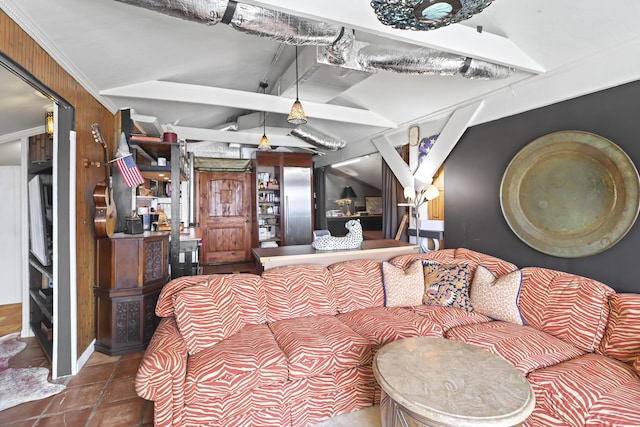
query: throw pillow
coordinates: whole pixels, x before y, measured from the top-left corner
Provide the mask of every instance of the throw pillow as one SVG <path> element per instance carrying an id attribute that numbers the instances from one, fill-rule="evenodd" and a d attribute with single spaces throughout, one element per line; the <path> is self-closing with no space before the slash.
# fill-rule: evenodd
<path id="1" fill-rule="evenodd" d="M 497 320 L 523 325 L 524 323 L 518 304 L 519 296 L 522 283 L 522 270 L 516 270 L 500 277 L 496 277 L 489 269 L 482 265 L 477 267 L 471 287 L 470 296 L 475 311 Z"/>
<path id="2" fill-rule="evenodd" d="M 423 261 L 423 270 L 425 291 L 423 297 L 423 304 L 432 306 L 435 305 L 449 307 L 454 307 L 469 311 L 473 311 L 473 307 L 469 297 L 469 289 L 470 267 L 467 263 L 455 264 L 444 264 L 432 261 Z"/>
<path id="3" fill-rule="evenodd" d="M 383 287 L 384 291 L 384 303 L 386 307 L 405 307 L 421 305 L 424 288 L 424 282 L 422 268 L 422 264 L 420 260 L 416 260 L 404 269 L 386 261 L 382 262 Z"/>
<path id="4" fill-rule="evenodd" d="M 638 356 L 635 360 L 633 364 L 633 367 L 638 375 L 640 375 L 640 355 L 638 355 Z"/>
<path id="5" fill-rule="evenodd" d="M 210 287 L 214 283 L 192 285 L 173 295 L 174 310 L 178 327 L 187 347 L 189 354 L 194 354 L 223 340 L 235 334 L 245 325 L 241 317 L 241 310 L 229 285 L 226 280 L 217 280 L 215 290 Z"/>

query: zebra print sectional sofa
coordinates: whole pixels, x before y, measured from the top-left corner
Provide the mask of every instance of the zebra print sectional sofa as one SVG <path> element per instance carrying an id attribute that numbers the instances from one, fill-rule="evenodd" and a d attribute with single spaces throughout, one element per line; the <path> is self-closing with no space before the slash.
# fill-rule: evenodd
<path id="1" fill-rule="evenodd" d="M 372 372 L 372 360 L 377 350 L 389 341 L 416 336 L 436 336 L 473 343 L 508 360 L 527 377 L 536 395 L 536 407 L 525 426 L 640 426 L 640 294 L 617 294 L 606 285 L 584 277 L 537 267 L 517 268 L 513 263 L 462 248 L 398 257 L 382 267 L 410 268 L 418 257 L 425 282 L 435 266 L 462 266 L 470 271 L 471 300 L 482 276 L 497 288 L 503 278 L 516 276 L 516 317 L 498 321 L 469 306 L 453 305 L 450 293 L 444 292 L 435 303 L 430 299 L 439 289 L 432 282 L 424 296 L 426 303 L 405 307 L 386 307 L 392 299 L 390 279 L 377 260 L 346 261 L 326 267 L 315 265 L 287 266 L 265 271 L 262 275 L 242 274 L 182 277 L 164 286 L 155 311 L 162 318 L 141 362 L 136 378 L 136 391 L 141 397 L 154 401 L 155 426 L 302 427 L 312 425 L 333 416 L 379 403 L 380 393 Z M 504 303 L 509 297 L 490 295 L 488 303 Z M 455 370 L 455 366 L 435 367 L 425 365 L 425 369 L 446 369 Z M 488 304 L 475 297 L 478 307 Z"/>

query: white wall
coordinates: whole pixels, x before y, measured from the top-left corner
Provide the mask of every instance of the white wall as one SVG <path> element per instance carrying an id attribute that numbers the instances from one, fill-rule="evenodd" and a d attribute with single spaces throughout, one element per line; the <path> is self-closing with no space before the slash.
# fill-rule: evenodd
<path id="1" fill-rule="evenodd" d="M 0 255 L 0 272 L 2 272 L 2 279 L 0 283 L 0 305 L 18 303 L 22 302 L 22 278 L 21 263 L 22 255 L 21 230 L 27 223 L 26 213 L 22 213 L 20 191 L 20 166 L 0 166 L 0 199 L 2 206 L 0 210 Z"/>

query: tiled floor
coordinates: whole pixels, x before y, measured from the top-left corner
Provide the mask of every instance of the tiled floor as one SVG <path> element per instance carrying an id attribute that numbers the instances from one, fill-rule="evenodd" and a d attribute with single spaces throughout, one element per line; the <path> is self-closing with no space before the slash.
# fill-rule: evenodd
<path id="1" fill-rule="evenodd" d="M 134 387 L 134 378 L 143 353 L 112 357 L 95 352 L 77 375 L 54 381 L 68 386 L 60 394 L 38 401 L 28 402 L 0 412 L 0 425 L 10 427 L 30 427 L 61 426 L 80 427 L 85 426 L 116 427 L 153 426 L 153 403 L 137 397 Z M 50 363 L 35 338 L 20 339 L 27 342 L 27 347 L 9 361 L 9 366 L 15 368 L 40 366 L 50 368 Z M 16 316 L 14 312 L 20 312 L 20 304 L 9 306 L 0 306 L 0 336 L 20 330 L 20 314 Z"/>
<path id="2" fill-rule="evenodd" d="M 153 403 L 137 397 L 134 387 L 134 377 L 143 353 L 117 357 L 112 357 L 99 353 L 94 353 L 78 374 L 72 378 L 60 379 L 54 382 L 66 384 L 67 388 L 61 393 L 46 399 L 26 403 L 0 412 L 0 425 L 16 427 L 37 426 L 116 426 L 120 427 L 153 425 Z M 50 368 L 50 364 L 34 338 L 24 339 L 28 344 L 26 349 L 10 360 L 10 367 L 44 366 Z"/>

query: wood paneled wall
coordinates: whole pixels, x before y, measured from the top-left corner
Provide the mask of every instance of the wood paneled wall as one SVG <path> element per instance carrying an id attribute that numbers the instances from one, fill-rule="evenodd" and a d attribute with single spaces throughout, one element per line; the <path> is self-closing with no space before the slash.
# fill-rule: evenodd
<path id="1" fill-rule="evenodd" d="M 75 127 L 77 143 L 76 160 L 76 185 L 77 305 L 77 350 L 79 355 L 85 351 L 95 336 L 94 328 L 95 316 L 93 291 L 95 264 L 95 233 L 93 223 L 94 211 L 93 192 L 96 184 L 104 178 L 104 170 L 96 168 L 85 168 L 82 163 L 82 158 L 88 158 L 92 161 L 102 161 L 103 154 L 102 147 L 94 141 L 91 132 L 91 124 L 98 123 L 109 147 L 110 157 L 115 153 L 117 129 L 119 129 L 119 116 L 115 116 L 101 104 L 58 64 L 26 33 L 9 17 L 0 9 L 0 51 L 24 68 L 43 84 L 59 95 L 75 108 Z"/>

